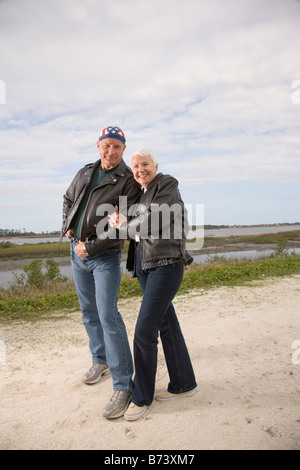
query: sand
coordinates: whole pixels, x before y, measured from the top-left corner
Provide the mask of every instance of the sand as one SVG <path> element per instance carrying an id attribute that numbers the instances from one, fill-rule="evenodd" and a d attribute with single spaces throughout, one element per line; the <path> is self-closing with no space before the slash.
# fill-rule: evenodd
<path id="1" fill-rule="evenodd" d="M 1 405 L 0 428 L 0 449 L 13 450 L 141 450 L 209 450 L 300 449 L 300 334 L 299 323 L 300 301 L 300 275 L 287 278 L 271 279 L 241 287 L 226 287 L 194 292 L 176 298 L 174 303 L 190 353 L 198 383 L 197 394 L 192 397 L 165 403 L 154 401 L 142 419 L 129 423 L 122 418 L 110 421 L 102 417 L 102 410 L 112 393 L 112 381 L 109 375 L 96 385 L 86 386 L 80 380 L 91 364 L 87 337 L 81 322 L 80 312 L 71 314 L 63 320 L 42 321 L 34 324 L 22 323 L 0 326 L 0 391 Z M 125 319 L 131 346 L 140 299 L 119 301 L 119 308 Z M 157 378 L 157 390 L 165 387 L 168 379 L 160 344 Z"/>

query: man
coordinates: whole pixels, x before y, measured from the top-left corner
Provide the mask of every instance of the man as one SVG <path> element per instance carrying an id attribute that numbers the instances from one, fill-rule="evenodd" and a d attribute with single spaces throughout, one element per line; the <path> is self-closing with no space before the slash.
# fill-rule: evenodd
<path id="1" fill-rule="evenodd" d="M 104 128 L 97 143 L 100 159 L 94 163 L 87 165 L 78 172 L 64 196 L 63 209 L 63 223 L 62 234 L 71 239 L 71 259 L 76 289 L 82 312 L 83 323 L 87 331 L 92 358 L 92 366 L 82 379 L 85 384 L 96 384 L 102 376 L 110 372 L 113 380 L 114 393 L 102 412 L 106 418 L 117 418 L 123 415 L 131 398 L 133 365 L 125 326 L 117 306 L 121 274 L 120 265 L 121 251 L 124 241 L 116 236 L 112 237 L 105 236 L 107 213 L 107 207 L 114 207 L 118 205 L 120 196 L 127 198 L 127 208 L 135 203 L 140 193 L 140 186 L 135 182 L 131 171 L 122 158 L 126 145 L 125 135 L 120 128 L 111 126 Z"/>

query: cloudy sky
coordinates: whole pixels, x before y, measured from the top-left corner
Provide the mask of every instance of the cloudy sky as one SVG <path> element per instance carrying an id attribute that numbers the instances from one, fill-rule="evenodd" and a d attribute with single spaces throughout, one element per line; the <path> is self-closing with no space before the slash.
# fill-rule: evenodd
<path id="1" fill-rule="evenodd" d="M 128 163 L 133 152 L 140 147 L 150 148 L 157 153 L 160 171 L 174 175 L 179 181 L 183 200 L 192 207 L 204 204 L 205 224 L 256 224 L 300 221 L 300 0 L 147 0 L 0 0 L 0 228 L 26 229 L 37 232 L 59 230 L 61 226 L 62 197 L 76 172 L 85 164 L 99 159 L 96 144 L 100 130 L 108 125 L 120 126 L 126 134 L 127 144 L 124 159 Z"/>

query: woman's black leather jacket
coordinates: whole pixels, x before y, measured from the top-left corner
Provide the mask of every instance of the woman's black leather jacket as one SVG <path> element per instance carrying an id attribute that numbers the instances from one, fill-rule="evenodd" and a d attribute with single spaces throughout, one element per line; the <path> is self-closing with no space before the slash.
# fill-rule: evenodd
<path id="1" fill-rule="evenodd" d="M 146 191 L 142 194 L 132 219 L 129 223 L 122 225 L 120 230 L 126 230 L 130 239 L 130 243 L 127 262 L 127 268 L 130 272 L 135 270 L 135 249 L 136 240 L 139 239 L 142 261 L 142 269 L 150 269 L 153 267 L 162 266 L 170 262 L 182 260 L 184 264 L 190 264 L 194 261 L 185 248 L 185 241 L 189 228 L 187 218 L 187 213 L 178 188 L 178 181 L 172 176 L 159 173 L 155 177 L 149 184 Z"/>

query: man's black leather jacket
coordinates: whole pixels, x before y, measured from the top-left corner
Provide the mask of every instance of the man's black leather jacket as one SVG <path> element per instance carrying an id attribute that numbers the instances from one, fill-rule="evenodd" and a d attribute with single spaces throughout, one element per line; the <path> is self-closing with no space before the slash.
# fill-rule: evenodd
<path id="1" fill-rule="evenodd" d="M 130 244 L 127 262 L 127 269 L 134 272 L 135 260 L 134 256 L 136 239 L 135 234 L 138 235 L 140 245 L 142 262 L 142 269 L 149 269 L 153 267 L 162 266 L 174 260 L 181 260 L 185 264 L 190 264 L 194 261 L 185 248 L 185 239 L 189 229 L 187 218 L 187 213 L 178 188 L 178 181 L 172 176 L 159 173 L 155 177 L 149 184 L 146 191 L 141 196 L 137 209 L 130 222 L 121 226 L 121 230 L 126 230 L 130 238 Z"/>
<path id="2" fill-rule="evenodd" d="M 87 204 L 81 231 L 80 240 L 85 241 L 85 245 L 88 255 L 92 257 L 109 249 L 119 249 L 123 247 L 124 239 L 120 239 L 117 232 L 114 238 L 103 237 L 99 238 L 99 229 L 102 220 L 104 227 L 104 219 L 107 219 L 107 212 L 104 214 L 101 208 L 111 207 L 113 212 L 115 205 L 119 206 L 119 196 L 127 196 L 127 208 L 136 202 L 141 192 L 140 187 L 134 179 L 130 168 L 121 160 L 120 164 L 114 168 L 100 184 L 100 185 L 92 190 Z M 63 198 L 63 221 L 61 237 L 72 227 L 72 222 L 87 188 L 90 183 L 92 175 L 96 168 L 100 168 L 100 159 L 93 163 L 89 164 L 82 168 L 76 175 L 66 192 Z M 99 211 L 101 215 L 96 214 L 98 207 L 101 206 Z"/>

